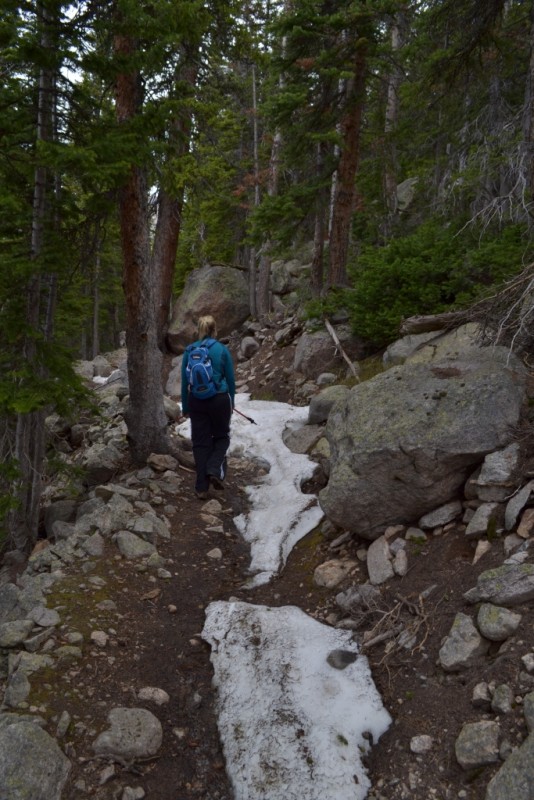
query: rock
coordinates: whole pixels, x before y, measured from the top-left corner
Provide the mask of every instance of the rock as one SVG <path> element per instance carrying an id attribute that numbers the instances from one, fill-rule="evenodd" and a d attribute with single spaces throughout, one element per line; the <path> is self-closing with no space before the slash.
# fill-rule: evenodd
<path id="1" fill-rule="evenodd" d="M 308 425 L 316 425 L 326 421 L 333 406 L 339 401 L 345 399 L 349 391 L 348 387 L 344 385 L 336 385 L 332 386 L 328 386 L 312 397 L 309 408 L 308 421 Z"/>
<path id="2" fill-rule="evenodd" d="M 445 504 L 420 518 L 418 524 L 420 528 L 428 530 L 445 525 L 458 517 L 462 514 L 463 507 L 461 501 L 457 500 Z"/>
<path id="3" fill-rule="evenodd" d="M 443 669 L 447 672 L 455 672 L 463 670 L 475 664 L 487 651 L 489 643 L 481 637 L 470 617 L 462 613 L 457 613 L 450 631 L 439 651 L 439 661 Z"/>
<path id="4" fill-rule="evenodd" d="M 477 722 L 464 724 L 455 744 L 455 751 L 457 762 L 465 769 L 475 769 L 490 764 L 496 763 L 499 759 L 499 748 L 498 744 L 500 728 L 497 722 L 491 721 L 481 721 Z"/>
<path id="5" fill-rule="evenodd" d="M 317 586 L 322 586 L 328 588 L 333 588 L 341 583 L 351 572 L 357 566 L 357 562 L 350 560 L 346 560 L 332 559 L 316 567 L 313 578 L 314 582 Z"/>
<path id="6" fill-rule="evenodd" d="M 480 347 L 479 342 L 481 330 L 477 323 L 468 323 L 448 332 L 434 332 L 434 339 L 419 347 L 407 357 L 407 363 L 414 364 L 426 364 L 440 362 L 445 360 L 470 359 L 480 360 L 486 353 L 491 359 L 493 350 L 500 349 L 503 359 L 508 350 L 504 348 Z"/>
<path id="7" fill-rule="evenodd" d="M 85 453 L 82 462 L 82 466 L 85 471 L 85 482 L 89 485 L 93 485 L 104 483 L 115 475 L 121 463 L 121 455 L 114 445 L 94 444 Z"/>
<path id="8" fill-rule="evenodd" d="M 64 541 L 70 538 L 78 532 L 78 530 L 75 523 L 67 522 L 60 520 L 55 520 L 51 527 L 50 538 L 55 541 Z"/>
<path id="9" fill-rule="evenodd" d="M 61 800 L 63 790 L 71 769 L 70 761 L 62 752 L 54 739 L 37 725 L 23 721 L 0 728 L 0 783 L 2 800 Z"/>
<path id="10" fill-rule="evenodd" d="M 56 610 L 47 608 L 43 605 L 39 604 L 30 611 L 27 617 L 40 627 L 54 627 L 60 624 L 61 619 L 59 614 Z"/>
<path id="11" fill-rule="evenodd" d="M 409 356 L 414 353 L 424 344 L 440 335 L 439 332 L 433 331 L 405 336 L 388 346 L 382 357 L 384 366 L 391 366 L 403 364 Z"/>
<path id="12" fill-rule="evenodd" d="M 241 270 L 223 266 L 206 266 L 194 270 L 188 275 L 184 288 L 174 307 L 167 337 L 167 342 L 171 351 L 180 355 L 188 344 L 196 339 L 198 318 L 207 314 L 213 315 L 217 324 L 219 338 L 227 336 L 247 319 L 250 312 L 248 282 Z"/>
<path id="13" fill-rule="evenodd" d="M 16 708 L 25 702 L 31 690 L 31 686 L 28 677 L 24 671 L 18 669 L 15 673 L 11 675 L 6 688 L 3 700 L 3 706 L 10 708 Z"/>
<path id="14" fill-rule="evenodd" d="M 525 391 L 524 375 L 490 359 L 476 362 L 454 361 L 431 365 L 407 365 L 394 368 L 352 388 L 331 410 L 325 432 L 332 448 L 329 483 L 319 494 L 320 503 L 327 516 L 335 523 L 369 539 L 377 538 L 388 525 L 415 521 L 449 501 L 465 482 L 468 473 L 486 454 L 506 445 L 511 435 L 510 430 L 519 422 Z"/>
<path id="15" fill-rule="evenodd" d="M 156 472 L 161 473 L 168 470 L 175 471 L 178 466 L 178 461 L 173 456 L 166 454 L 159 454 L 151 453 L 147 460 L 147 464 L 153 468 Z"/>
<path id="16" fill-rule="evenodd" d="M 282 437 L 284 443 L 292 453 L 298 453 L 302 454 L 307 453 L 316 445 L 323 435 L 323 427 L 318 425 L 305 425 L 296 429 L 288 429 L 283 432 Z"/>
<path id="17" fill-rule="evenodd" d="M 518 527 L 517 534 L 519 537 L 526 538 L 530 537 L 534 529 L 534 508 L 528 508 L 523 512 L 520 523 Z"/>
<path id="18" fill-rule="evenodd" d="M 159 706 L 169 703 L 170 698 L 167 692 L 162 689 L 155 687 L 144 687 L 138 691 L 138 699 L 143 701 L 152 702 Z"/>
<path id="19" fill-rule="evenodd" d="M 148 710 L 140 708 L 123 708 L 119 707 L 111 710 L 108 715 L 109 729 L 99 735 L 93 744 L 93 750 L 98 755 L 117 755 L 125 759 L 140 759 L 155 755 L 161 746 L 162 742 L 162 726 L 158 719 Z"/>
<path id="20" fill-rule="evenodd" d="M 326 330 L 312 333 L 304 333 L 299 339 L 295 352 L 293 367 L 295 372 L 302 373 L 305 377 L 315 379 L 323 372 L 336 372 L 346 364 L 343 357 L 339 354 L 332 338 Z M 349 326 L 344 325 L 336 327 L 336 333 L 345 351 L 351 360 L 358 360 L 364 355 L 365 351 L 363 344 L 360 340 L 354 337 Z"/>
<path id="21" fill-rule="evenodd" d="M 475 512 L 467 526 L 465 533 L 466 538 L 479 538 L 488 534 L 491 531 L 492 525 L 495 530 L 498 512 L 501 507 L 498 503 L 483 503 Z"/>
<path id="22" fill-rule="evenodd" d="M 531 494 L 534 489 L 534 480 L 528 483 L 513 496 L 507 503 L 505 513 L 505 527 L 508 532 L 515 526 L 519 514 L 529 500 Z"/>
<path id="23" fill-rule="evenodd" d="M 482 635 L 487 639 L 494 641 L 503 641 L 511 636 L 517 628 L 521 620 L 521 615 L 504 608 L 488 603 L 483 603 L 479 609 L 477 617 L 477 625 Z"/>
<path id="24" fill-rule="evenodd" d="M 487 553 L 493 548 L 490 541 L 481 539 L 477 541 L 476 548 L 472 563 L 475 564 Z"/>
<path id="25" fill-rule="evenodd" d="M 60 520 L 64 522 L 70 522 L 74 520 L 76 509 L 76 502 L 73 500 L 61 500 L 50 504 L 45 508 L 44 515 L 44 526 L 48 537 L 51 538 L 53 534 L 53 525 L 56 521 Z"/>
<path id="26" fill-rule="evenodd" d="M 508 684 L 500 684 L 495 688 L 492 699 L 491 706 L 492 711 L 497 714 L 507 714 L 512 711 L 514 696 L 512 690 Z"/>
<path id="27" fill-rule="evenodd" d="M 359 611 L 357 610 L 372 608 L 377 606 L 381 596 L 380 590 L 369 583 L 352 586 L 347 590 L 336 595 L 336 602 L 341 609 L 347 613 L 353 613 Z"/>
<path id="28" fill-rule="evenodd" d="M 34 626 L 33 620 L 17 620 L 0 624 L 0 647 L 9 649 L 17 647 L 24 642 Z"/>
<path id="29" fill-rule="evenodd" d="M 316 382 L 318 386 L 329 386 L 335 383 L 338 377 L 333 373 L 329 372 L 325 372 L 320 374 L 317 378 Z"/>
<path id="30" fill-rule="evenodd" d="M 408 571 L 408 557 L 405 549 L 399 549 L 394 556 L 392 564 L 393 566 L 394 573 L 400 577 L 404 577 Z"/>
<path id="31" fill-rule="evenodd" d="M 172 369 L 170 370 L 165 388 L 165 394 L 172 398 L 176 397 L 181 398 L 181 368 L 183 356 L 178 356 L 172 360 Z"/>
<path id="32" fill-rule="evenodd" d="M 119 531 L 116 536 L 116 543 L 121 554 L 128 559 L 135 559 L 147 557 L 156 552 L 155 546 L 129 531 Z"/>
<path id="33" fill-rule="evenodd" d="M 523 703 L 523 711 L 525 719 L 529 733 L 532 733 L 534 730 L 534 692 L 531 692 L 524 696 Z"/>
<path id="34" fill-rule="evenodd" d="M 371 585 L 379 585 L 390 579 L 394 575 L 394 571 L 391 554 L 387 540 L 383 535 L 377 539 L 369 546 L 367 554 L 367 568 Z"/>
<path id="35" fill-rule="evenodd" d="M 163 399 L 163 405 L 164 411 L 169 422 L 178 422 L 182 416 L 182 412 L 181 405 L 177 402 L 164 394 Z"/>
<path id="36" fill-rule="evenodd" d="M 479 682 L 474 686 L 472 697 L 472 703 L 473 707 L 481 709 L 485 711 L 489 711 L 491 707 L 491 703 L 492 699 L 487 682 Z"/>
<path id="37" fill-rule="evenodd" d="M 242 356 L 246 359 L 250 359 L 260 350 L 260 344 L 254 337 L 248 336 L 242 339 L 240 345 L 240 352 Z"/>
<path id="38" fill-rule="evenodd" d="M 113 368 L 107 359 L 101 355 L 97 355 L 93 360 L 93 364 L 94 376 L 99 377 L 108 377 L 113 373 Z"/>
<path id="39" fill-rule="evenodd" d="M 103 555 L 104 549 L 104 539 L 97 531 L 93 535 L 88 537 L 80 543 L 81 548 L 89 555 L 97 557 Z"/>
<path id="40" fill-rule="evenodd" d="M 223 556 L 222 550 L 219 548 L 214 548 L 207 553 L 207 557 L 213 560 L 221 560 Z"/>
<path id="41" fill-rule="evenodd" d="M 532 789 L 534 785 L 534 735 L 530 734 L 519 748 L 511 753 L 504 764 L 490 782 L 487 788 L 485 800 L 523 800 L 532 800 L 533 796 Z"/>
<path id="42" fill-rule="evenodd" d="M 432 737 L 428 735 L 423 734 L 412 737 L 410 744 L 410 751 L 415 754 L 423 754 L 427 753 L 431 751 L 434 745 L 434 741 Z"/>
<path id="43" fill-rule="evenodd" d="M 485 458 L 477 482 L 477 494 L 480 499 L 487 502 L 501 502 L 507 498 L 517 479 L 520 462 L 520 446 L 517 442 L 513 442 L 502 450 L 488 454 Z"/>
<path id="44" fill-rule="evenodd" d="M 482 573 L 478 576 L 477 585 L 463 594 L 468 603 L 476 603 L 482 601 L 490 602 L 496 605 L 512 606 L 527 602 L 534 598 L 534 564 L 509 564 Z"/>
<path id="45" fill-rule="evenodd" d="M 343 670 L 351 664 L 355 662 L 358 656 L 357 652 L 346 650 L 337 649 L 329 652 L 326 660 L 329 665 L 338 670 Z"/>

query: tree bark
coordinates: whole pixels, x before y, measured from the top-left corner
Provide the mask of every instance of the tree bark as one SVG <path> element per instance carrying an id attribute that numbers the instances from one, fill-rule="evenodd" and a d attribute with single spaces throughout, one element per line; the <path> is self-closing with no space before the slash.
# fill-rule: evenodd
<path id="1" fill-rule="evenodd" d="M 126 306 L 126 337 L 129 390 L 129 405 L 125 417 L 128 429 L 128 438 L 131 456 L 135 464 L 143 464 L 152 452 L 166 453 L 171 449 L 163 403 L 162 378 L 162 355 L 158 346 L 157 305 L 161 296 L 160 275 L 155 271 L 150 254 L 146 176 L 143 167 L 133 163 L 119 196 L 119 209 L 123 263 L 123 284 Z M 140 77 L 137 71 L 132 69 L 119 74 L 116 84 L 116 108 L 119 123 L 126 126 L 139 114 L 142 99 Z M 118 35 L 115 40 L 115 53 L 127 62 L 136 52 L 136 42 L 129 35 Z"/>
<path id="2" fill-rule="evenodd" d="M 182 219 L 183 201 L 183 189 L 175 194 L 160 187 L 158 203 L 158 212 L 152 257 L 156 271 L 160 276 L 160 295 L 157 312 L 158 344 L 163 352 L 166 348 L 165 343 L 172 303 L 172 292 L 175 272 L 176 258 Z M 182 118 L 176 116 L 170 132 L 170 151 L 168 160 L 171 161 L 184 155 L 189 151 L 192 119 L 190 109 Z M 176 71 L 175 82 L 184 81 L 191 90 L 195 87 L 198 70 L 192 63 L 191 55 L 184 53 L 185 64 Z"/>
<path id="3" fill-rule="evenodd" d="M 14 487 L 16 506 L 9 516 L 8 523 L 11 541 L 16 549 L 28 552 L 37 538 L 38 532 L 39 509 L 42 486 L 42 474 L 45 446 L 45 410 L 39 410 L 17 414 L 15 441 L 15 456 L 18 466 L 19 476 Z M 52 184 L 48 168 L 38 164 L 35 171 L 32 216 L 31 241 L 31 260 L 36 263 L 35 270 L 29 281 L 27 293 L 26 322 L 30 333 L 25 340 L 22 354 L 23 360 L 41 374 L 43 370 L 38 361 L 35 332 L 39 331 L 42 311 L 42 280 L 38 262 L 42 254 L 45 229 L 45 221 L 49 206 L 49 193 Z M 39 72 L 36 141 L 51 141 L 53 137 L 53 112 L 55 99 L 54 66 L 42 66 Z M 52 12 L 41 2 L 36 9 L 37 23 L 40 29 L 40 48 L 49 55 L 53 47 L 52 29 L 55 22 Z M 46 311 L 43 334 L 48 338 L 51 334 L 51 323 L 49 315 L 53 312 L 53 304 Z M 53 302 L 52 293 L 56 286 L 51 283 L 49 298 Z"/>
<path id="4" fill-rule="evenodd" d="M 398 125 L 399 103 L 399 90 L 402 78 L 402 71 L 397 62 L 398 55 L 403 43 L 404 14 L 400 12 L 395 15 L 391 28 L 391 40 L 392 68 L 387 80 L 387 93 L 384 130 L 385 136 L 385 154 L 384 181 L 386 205 L 390 216 L 394 216 L 398 211 L 397 194 L 397 182 L 398 166 L 394 135 Z"/>
<path id="5" fill-rule="evenodd" d="M 523 110 L 523 141 L 524 163 L 525 204 L 529 211 L 530 227 L 534 226 L 534 214 L 531 209 L 534 198 L 534 1 L 531 6 L 530 23 L 530 58 L 526 77 Z"/>
<path id="6" fill-rule="evenodd" d="M 346 270 L 352 215 L 354 210 L 356 194 L 355 181 L 359 164 L 360 144 L 360 136 L 366 78 L 367 45 L 364 38 L 357 46 L 353 70 L 353 75 L 347 84 L 347 95 L 346 112 L 341 124 L 342 145 L 337 174 L 330 241 L 330 251 L 328 281 L 328 287 L 347 285 L 347 275 Z"/>
<path id="7" fill-rule="evenodd" d="M 320 188 L 316 192 L 315 203 L 314 230 L 313 251 L 311 269 L 311 284 L 314 295 L 319 296 L 323 288 L 324 274 L 324 245 L 326 234 L 326 219 L 328 198 L 326 189 Z M 323 171 L 325 143 L 318 143 L 316 153 L 316 176 L 320 183 Z"/>

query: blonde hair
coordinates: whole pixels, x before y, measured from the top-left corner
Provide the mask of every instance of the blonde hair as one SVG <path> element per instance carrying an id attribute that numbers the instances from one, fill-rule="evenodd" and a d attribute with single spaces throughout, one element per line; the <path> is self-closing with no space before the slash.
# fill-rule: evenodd
<path id="1" fill-rule="evenodd" d="M 207 315 L 200 318 L 198 322 L 198 335 L 199 339 L 202 339 L 210 337 L 216 338 L 217 334 L 217 331 L 215 319 L 211 315 Z"/>

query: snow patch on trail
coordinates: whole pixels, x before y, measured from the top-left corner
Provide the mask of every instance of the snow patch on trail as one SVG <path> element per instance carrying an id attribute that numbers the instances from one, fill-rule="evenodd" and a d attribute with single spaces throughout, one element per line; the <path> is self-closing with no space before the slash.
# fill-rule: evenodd
<path id="1" fill-rule="evenodd" d="M 372 680 L 367 660 L 359 651 L 350 633 L 321 624 L 296 607 L 277 608 L 219 601 L 208 605 L 202 637 L 211 645 L 215 685 L 218 691 L 218 723 L 229 774 L 237 800 L 321 800 L 334 797 L 338 800 L 364 800 L 371 784 L 360 756 L 369 749 L 369 732 L 374 743 L 387 729 L 391 721 Z M 341 651 L 345 654 L 342 668 L 332 667 L 332 651 Z"/>
<path id="2" fill-rule="evenodd" d="M 250 401 L 249 395 L 239 393 L 236 397 L 236 409 L 255 420 L 256 424 L 252 424 L 237 414 L 233 416 L 229 456 L 241 455 L 252 460 L 268 462 L 270 469 L 257 485 L 246 487 L 251 506 L 250 511 L 235 518 L 234 523 L 251 548 L 250 572 L 255 576 L 246 584 L 251 587 L 266 583 L 283 568 L 290 552 L 297 542 L 315 528 L 324 516 L 315 495 L 302 493 L 300 488 L 303 482 L 313 476 L 316 465 L 308 456 L 291 452 L 284 444 L 282 436 L 286 429 L 300 427 L 306 424 L 308 416 L 308 407 L 296 407 L 284 403 L 263 401 Z"/>

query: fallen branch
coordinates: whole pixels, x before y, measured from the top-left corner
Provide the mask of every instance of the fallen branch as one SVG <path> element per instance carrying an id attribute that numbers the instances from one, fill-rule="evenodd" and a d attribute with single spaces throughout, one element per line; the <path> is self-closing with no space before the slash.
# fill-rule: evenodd
<path id="1" fill-rule="evenodd" d="M 416 334 L 447 329 L 453 327 L 459 326 L 468 321 L 470 315 L 465 310 L 457 311 L 445 312 L 433 315 L 417 315 L 404 319 L 400 327 L 400 335 Z"/>
<path id="2" fill-rule="evenodd" d="M 329 333 L 332 337 L 336 346 L 344 359 L 347 363 L 351 372 L 355 378 L 359 381 L 358 373 L 352 362 L 344 350 L 336 333 L 335 330 L 327 318 L 324 319 L 326 328 Z"/>

